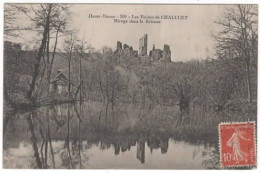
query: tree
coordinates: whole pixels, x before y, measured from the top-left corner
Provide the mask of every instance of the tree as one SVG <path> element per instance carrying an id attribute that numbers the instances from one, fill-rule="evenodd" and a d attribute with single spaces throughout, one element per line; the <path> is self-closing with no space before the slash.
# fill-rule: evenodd
<path id="1" fill-rule="evenodd" d="M 75 35 L 72 33 L 70 36 L 70 38 L 67 38 L 65 41 L 64 46 L 64 50 L 66 54 L 66 57 L 68 61 L 68 68 L 69 72 L 68 77 L 68 94 L 70 98 L 71 94 L 71 65 L 73 54 L 74 47 L 75 41 Z"/>
<path id="2" fill-rule="evenodd" d="M 79 83 L 79 97 L 81 102 L 83 96 L 82 93 L 82 89 L 83 79 L 82 74 L 83 76 L 82 71 L 82 64 L 84 59 L 87 59 L 87 54 L 86 52 L 89 47 L 89 46 L 85 45 L 88 43 L 84 40 L 84 38 L 81 40 L 77 40 L 76 45 L 75 43 L 75 48 L 76 60 L 78 64 L 79 70 L 78 74 L 80 75 L 78 75 L 79 81 L 78 79 Z"/>
<path id="3" fill-rule="evenodd" d="M 52 20 L 48 34 L 48 39 L 46 44 L 47 52 L 47 80 L 48 84 L 50 84 L 52 69 L 55 56 L 57 47 L 58 39 L 60 36 L 59 34 L 61 33 L 65 35 L 71 33 L 71 31 L 67 31 L 66 28 L 69 22 L 69 19 L 70 13 L 68 9 L 68 6 L 59 4 L 55 4 L 56 6 L 53 10 L 53 16 Z M 50 58 L 50 42 L 53 37 L 55 39 L 54 44 L 53 50 Z M 53 34 L 56 36 L 52 37 L 52 35 Z"/>
<path id="4" fill-rule="evenodd" d="M 14 6 L 17 10 L 17 11 L 21 12 L 27 16 L 32 25 L 32 30 L 36 30 L 42 36 L 37 54 L 34 59 L 34 62 L 32 66 L 33 70 L 32 71 L 32 78 L 29 84 L 29 89 L 27 92 L 27 98 L 32 101 L 35 101 L 37 96 L 33 93 L 37 87 L 37 84 L 41 69 L 41 64 L 42 58 L 44 62 L 44 66 L 42 74 L 43 74 L 47 66 L 47 80 L 50 84 L 50 79 L 52 68 L 53 63 L 56 51 L 56 47 L 60 31 L 61 33 L 65 28 L 67 24 L 68 20 L 69 12 L 67 6 L 63 4 L 51 4 L 23 5 L 19 4 Z M 54 48 L 52 55 L 50 58 L 50 42 L 52 33 L 55 33 L 55 37 Z M 45 52 L 47 56 L 47 58 L 45 62 Z"/>
<path id="5" fill-rule="evenodd" d="M 52 6 L 51 4 L 47 4 L 43 6 L 42 5 L 43 9 L 38 12 L 43 14 L 41 15 L 43 16 L 38 16 L 38 14 L 39 13 L 35 12 L 36 16 L 36 18 L 31 20 L 38 21 L 37 25 L 42 27 L 44 31 L 43 31 L 41 44 L 37 55 L 35 58 L 35 62 L 33 70 L 31 83 L 29 85 L 30 87 L 27 93 L 27 98 L 31 100 L 35 100 L 35 98 L 33 98 L 33 92 L 35 89 L 36 83 L 37 77 L 38 79 L 39 73 L 40 65 L 43 54 L 45 47 L 48 35 L 50 25 L 50 21 Z M 36 19 L 41 19 L 39 21 Z M 25 13 L 26 15 L 26 12 Z"/>
<path id="6" fill-rule="evenodd" d="M 217 33 L 214 37 L 217 43 L 217 54 L 218 58 L 224 61 L 234 59 L 238 61 L 243 64 L 243 68 L 241 70 L 245 70 L 245 75 L 247 86 L 247 98 L 249 102 L 252 102 L 252 91 L 251 76 L 252 68 L 256 67 L 257 57 L 257 45 L 258 41 L 257 28 L 257 6 L 253 5 L 237 5 L 230 8 L 226 8 L 224 13 L 220 20 L 216 22 L 219 26 L 221 30 Z"/>

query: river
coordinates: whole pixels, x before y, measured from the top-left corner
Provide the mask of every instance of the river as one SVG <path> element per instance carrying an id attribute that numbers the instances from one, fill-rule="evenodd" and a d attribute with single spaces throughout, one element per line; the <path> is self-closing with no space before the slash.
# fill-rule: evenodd
<path id="1" fill-rule="evenodd" d="M 201 110 L 189 111 L 184 114 L 180 114 L 177 107 L 171 106 L 167 106 L 161 107 L 157 106 L 151 107 L 138 104 L 134 105 L 127 104 L 115 106 L 114 110 L 110 109 L 106 110 L 106 107 L 100 103 L 88 102 L 80 104 L 65 104 L 41 107 L 35 110 L 28 112 L 9 112 L 4 119 L 4 131 L 3 168 L 51 168 L 59 169 L 64 168 L 99 169 L 103 168 L 110 169 L 198 169 L 219 168 L 218 135 L 217 127 L 220 119 L 205 113 Z"/>

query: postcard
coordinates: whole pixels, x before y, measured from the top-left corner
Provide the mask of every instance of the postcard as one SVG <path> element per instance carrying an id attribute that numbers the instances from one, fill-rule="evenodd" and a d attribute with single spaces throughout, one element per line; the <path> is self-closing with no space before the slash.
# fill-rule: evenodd
<path id="1" fill-rule="evenodd" d="M 258 5 L 250 4 L 122 4 L 110 4 L 12 3 L 4 3 L 4 81 L 3 150 L 3 169 L 10 169 L 171 169 L 257 169 L 257 122 L 257 72 L 258 50 Z"/>

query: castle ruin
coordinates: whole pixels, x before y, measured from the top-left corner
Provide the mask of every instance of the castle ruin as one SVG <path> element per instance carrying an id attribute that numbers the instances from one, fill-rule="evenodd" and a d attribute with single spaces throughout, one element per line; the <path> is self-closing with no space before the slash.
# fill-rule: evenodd
<path id="1" fill-rule="evenodd" d="M 168 62 L 171 62 L 171 53 L 170 46 L 166 44 L 165 43 L 163 50 L 159 49 L 156 49 L 154 44 L 153 46 L 153 49 L 150 51 L 149 56 L 150 57 L 152 61 Z"/>
<path id="2" fill-rule="evenodd" d="M 126 44 L 122 45 L 123 44 L 119 41 L 117 41 L 117 47 L 115 52 L 118 53 L 123 53 L 131 56 L 138 57 L 146 57 L 155 62 L 171 62 L 171 53 L 170 46 L 166 44 L 164 44 L 163 50 L 154 47 L 156 46 L 154 44 L 153 47 L 151 51 L 150 51 L 148 56 L 147 52 L 148 40 L 148 36 L 147 34 L 143 34 L 145 35 L 139 39 L 139 53 L 138 55 L 138 51 L 134 50 L 133 50 L 132 46 L 130 46 Z"/>
<path id="3" fill-rule="evenodd" d="M 122 47 L 122 43 L 119 41 L 117 41 L 117 47 L 115 52 L 118 53 L 123 53 L 128 55 L 137 57 L 138 55 L 138 51 L 134 50 L 133 50 L 132 46 L 130 46 L 126 44 L 125 43 Z"/>
<path id="4" fill-rule="evenodd" d="M 146 56 L 147 54 L 147 50 L 148 36 L 146 33 L 144 36 L 139 39 L 139 55 L 142 56 Z"/>

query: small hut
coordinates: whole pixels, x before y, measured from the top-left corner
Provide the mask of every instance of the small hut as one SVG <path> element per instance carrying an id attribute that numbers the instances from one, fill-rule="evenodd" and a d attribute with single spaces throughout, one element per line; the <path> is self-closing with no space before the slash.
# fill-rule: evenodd
<path id="1" fill-rule="evenodd" d="M 62 70 L 58 70 L 58 71 L 55 77 L 51 80 L 50 89 L 51 92 L 55 92 L 61 95 L 65 95 L 68 94 L 69 88 L 69 84 L 68 86 L 69 81 L 68 79 Z M 75 89 L 75 85 L 71 82 L 70 81 L 71 92 Z"/>

